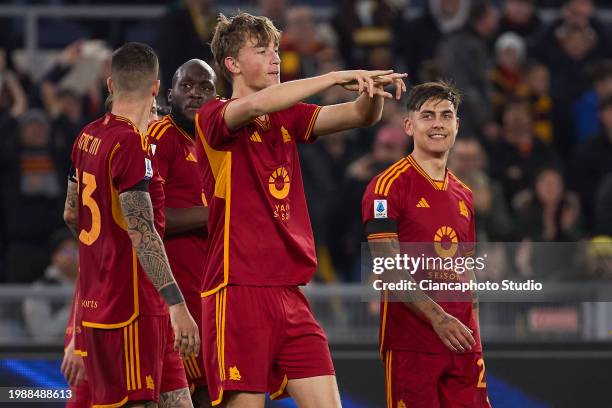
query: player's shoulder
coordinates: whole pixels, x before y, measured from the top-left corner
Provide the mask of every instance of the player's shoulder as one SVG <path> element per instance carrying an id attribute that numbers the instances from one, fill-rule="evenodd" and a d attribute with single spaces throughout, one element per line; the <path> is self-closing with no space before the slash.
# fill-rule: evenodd
<path id="1" fill-rule="evenodd" d="M 370 190 L 372 194 L 379 196 L 387 196 L 396 191 L 404 187 L 408 183 L 410 183 L 410 179 L 413 173 L 411 164 L 405 156 L 391 165 L 374 177 L 368 186 L 368 190 Z"/>
<path id="2" fill-rule="evenodd" d="M 473 195 L 472 190 L 457 176 L 450 170 L 446 170 L 448 171 L 449 183 L 449 185 L 451 185 L 455 188 L 461 193 L 465 195 L 471 200 Z"/>
<path id="3" fill-rule="evenodd" d="M 158 120 L 151 123 L 148 128 L 147 135 L 149 139 L 150 143 L 159 144 L 173 138 L 166 137 L 167 135 L 172 134 L 175 127 L 175 125 L 170 116 L 166 115 Z"/>
<path id="4" fill-rule="evenodd" d="M 235 99 L 228 99 L 218 96 L 214 97 L 216 98 L 212 98 L 203 104 L 198 111 L 198 116 L 207 115 L 219 109 L 224 109 L 227 105 L 230 102 Z"/>

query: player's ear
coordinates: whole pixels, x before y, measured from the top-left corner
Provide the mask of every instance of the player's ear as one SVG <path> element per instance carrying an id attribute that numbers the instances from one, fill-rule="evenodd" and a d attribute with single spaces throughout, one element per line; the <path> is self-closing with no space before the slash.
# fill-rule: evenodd
<path id="1" fill-rule="evenodd" d="M 152 87 L 152 96 L 157 96 L 159 92 L 160 86 L 160 81 L 158 78 L 154 83 Z"/>
<path id="2" fill-rule="evenodd" d="M 106 81 L 108 92 L 109 90 L 109 94 L 113 95 L 113 82 L 111 77 L 109 76 Z"/>
<path id="3" fill-rule="evenodd" d="M 412 126 L 412 122 L 410 118 L 410 112 L 404 119 L 403 124 L 405 133 L 410 136 L 412 136 L 414 135 Z"/>
<path id="4" fill-rule="evenodd" d="M 167 101 L 170 103 L 172 103 L 172 89 L 168 89 L 167 94 Z"/>
<path id="5" fill-rule="evenodd" d="M 240 68 L 238 67 L 238 63 L 235 57 L 225 57 L 224 62 L 225 66 L 228 71 L 233 74 L 237 74 L 240 73 Z"/>

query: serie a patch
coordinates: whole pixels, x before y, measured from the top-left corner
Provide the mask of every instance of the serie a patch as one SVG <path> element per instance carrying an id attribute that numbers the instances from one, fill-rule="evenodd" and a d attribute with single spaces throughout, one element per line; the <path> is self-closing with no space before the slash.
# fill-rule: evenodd
<path id="1" fill-rule="evenodd" d="M 145 179 L 148 180 L 152 178 L 153 176 L 153 170 L 151 160 L 147 158 L 145 158 Z"/>
<path id="2" fill-rule="evenodd" d="M 374 218 L 377 219 L 383 219 L 388 217 L 388 213 L 387 208 L 388 208 L 386 199 L 375 199 L 374 202 Z"/>

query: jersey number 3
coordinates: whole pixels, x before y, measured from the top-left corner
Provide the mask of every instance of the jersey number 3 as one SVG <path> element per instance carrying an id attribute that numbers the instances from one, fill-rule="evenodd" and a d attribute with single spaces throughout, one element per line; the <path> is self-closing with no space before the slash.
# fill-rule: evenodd
<path id="1" fill-rule="evenodd" d="M 91 226 L 88 232 L 84 229 L 82 229 L 79 234 L 79 241 L 86 245 L 92 245 L 98 238 L 100 234 L 101 226 L 100 210 L 98 205 L 92 196 L 97 187 L 95 176 L 87 172 L 83 171 L 82 174 L 82 180 L 78 180 L 82 184 L 81 197 L 81 201 L 82 205 L 90 210 L 91 214 Z M 79 172 L 77 172 L 77 179 L 79 175 Z"/>

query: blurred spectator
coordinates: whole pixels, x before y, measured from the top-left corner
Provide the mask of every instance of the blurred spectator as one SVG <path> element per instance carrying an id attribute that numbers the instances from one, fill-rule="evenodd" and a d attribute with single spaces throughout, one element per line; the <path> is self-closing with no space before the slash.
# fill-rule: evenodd
<path id="1" fill-rule="evenodd" d="M 67 228 L 63 227 L 52 234 L 50 241 L 51 264 L 44 270 L 44 276 L 33 283 L 30 289 L 40 291 L 46 288 L 59 287 L 65 287 L 74 290 L 78 267 L 78 243 Z M 22 306 L 24 319 L 27 329 L 35 340 L 58 340 L 64 338 L 67 323 L 70 316 L 71 306 L 70 298 L 63 301 L 45 299 L 38 296 L 33 296 L 25 299 Z"/>
<path id="2" fill-rule="evenodd" d="M 539 37 L 538 45 L 536 43 L 537 52 L 545 52 L 557 39 L 556 31 L 563 25 L 570 25 L 592 29 L 597 39 L 597 48 L 601 51 L 610 50 L 610 34 L 603 24 L 594 13 L 594 5 L 592 0 L 562 0 L 561 11 L 560 16 L 547 27 Z"/>
<path id="3" fill-rule="evenodd" d="M 361 199 L 367 185 L 374 176 L 408 154 L 410 141 L 404 130 L 389 126 L 384 126 L 377 132 L 371 152 L 355 160 L 348 166 L 342 187 L 337 194 L 333 217 L 330 221 L 329 227 L 330 235 L 334 237 L 330 242 L 330 250 L 336 271 L 338 270 L 344 281 L 359 281 L 360 252 L 363 235 L 363 228 L 360 221 L 361 207 Z"/>
<path id="4" fill-rule="evenodd" d="M 499 34 L 503 34 L 507 32 L 514 32 L 529 42 L 533 36 L 538 33 L 542 27 L 542 23 L 536 12 L 535 4 L 535 0 L 505 0 L 503 3 L 502 13 L 499 25 Z"/>
<path id="5" fill-rule="evenodd" d="M 517 214 L 519 233 L 522 238 L 528 238 L 532 241 L 538 242 L 547 241 L 577 241 L 580 237 L 580 202 L 578 197 L 575 193 L 567 191 L 560 171 L 554 167 L 542 167 L 535 177 L 533 187 L 518 194 L 512 202 Z"/>
<path id="6" fill-rule="evenodd" d="M 493 94 L 492 101 L 496 115 L 502 110 L 503 106 L 508 99 L 516 94 L 521 81 L 522 67 L 526 54 L 526 46 L 524 40 L 518 35 L 512 32 L 508 32 L 501 35 L 497 40 L 495 44 L 495 66 L 492 77 L 493 89 Z"/>
<path id="7" fill-rule="evenodd" d="M 601 129 L 596 137 L 592 138 L 577 146 L 572 163 L 571 182 L 572 187 L 579 193 L 586 225 L 590 230 L 594 229 L 597 225 L 594 221 L 594 195 L 598 187 L 602 181 L 607 175 L 612 174 L 612 96 L 610 96 L 600 102 L 599 111 L 599 119 L 602 125 Z"/>
<path id="8" fill-rule="evenodd" d="M 214 0 L 181 0 L 178 5 L 172 6 L 164 17 L 160 20 L 156 46 L 160 61 L 162 85 L 161 89 L 169 89 L 174 71 L 184 62 L 193 58 L 201 58 L 213 66 L 213 59 L 209 44 L 212 38 L 218 17 L 218 12 L 214 6 Z"/>
<path id="9" fill-rule="evenodd" d="M 488 1 L 477 0 L 471 5 L 468 22 L 463 30 L 444 39 L 440 44 L 437 55 L 443 75 L 453 80 L 464 95 L 464 101 L 462 105 L 460 134 L 481 135 L 493 119 L 490 105 L 490 101 L 492 92 L 489 73 L 493 66 L 490 50 L 490 44 L 497 30 L 498 17 L 496 11 Z"/>
<path id="10" fill-rule="evenodd" d="M 547 67 L 542 63 L 535 61 L 530 61 L 525 64 L 523 77 L 523 81 L 519 86 L 517 90 L 517 96 L 524 98 L 529 102 L 533 121 L 533 134 L 543 143 L 549 145 L 553 142 L 554 129 L 553 128 L 553 103 L 550 94 L 550 75 Z"/>
<path id="11" fill-rule="evenodd" d="M 46 243 L 51 233 L 62 224 L 63 193 L 65 176 L 58 175 L 53 151 L 50 142 L 50 124 L 45 113 L 38 110 L 30 110 L 20 118 L 19 135 L 9 134 L 2 139 L 3 147 L 0 153 L 2 157 L 0 161 L 2 182 L 2 198 L 4 234 L 11 239 L 6 246 L 6 263 L 9 281 L 30 282 L 39 277 L 47 261 Z"/>
<path id="12" fill-rule="evenodd" d="M 476 217 L 477 237 L 479 242 L 488 241 L 508 241 L 512 239 L 513 221 L 505 201 L 503 191 L 499 183 L 491 179 L 486 173 L 487 157 L 478 140 L 471 138 L 457 139 L 449 157 L 448 168 L 472 190 Z"/>
<path id="13" fill-rule="evenodd" d="M 334 58 L 335 50 L 325 42 L 319 34 L 317 25 L 315 23 L 311 8 L 306 6 L 300 6 L 289 9 L 287 15 L 287 26 L 281 37 L 280 45 L 281 67 L 281 73 L 282 81 L 286 81 L 315 76 L 319 71 L 319 65 L 322 60 L 328 60 Z"/>
<path id="14" fill-rule="evenodd" d="M 612 60 L 606 60 L 597 64 L 594 68 L 592 77 L 593 79 L 593 88 L 584 93 L 576 103 L 574 107 L 574 112 L 575 134 L 577 142 L 582 142 L 588 138 L 596 136 L 600 127 L 598 118 L 599 104 L 602 99 L 612 96 Z"/>
<path id="15" fill-rule="evenodd" d="M 284 31 L 287 25 L 286 23 L 287 15 L 287 8 L 288 0 L 258 0 L 258 4 L 260 8 L 260 15 L 263 15 L 271 19 L 274 24 L 279 30 Z"/>
<path id="16" fill-rule="evenodd" d="M 40 94 L 44 107 L 53 119 L 65 114 L 70 110 L 70 115 L 73 120 L 82 124 L 83 120 L 95 120 L 105 112 L 104 102 L 108 94 L 106 81 L 110 74 L 111 51 L 104 42 L 79 40 L 65 47 L 56 62 L 43 78 L 40 85 Z M 73 89 L 75 84 L 65 84 L 66 79 L 79 64 L 84 63 L 85 59 L 91 61 L 96 68 L 87 76 L 78 80 L 80 87 L 84 82 L 85 86 L 84 93 L 81 97 L 82 105 L 81 112 L 77 115 L 76 109 L 67 109 L 65 94 L 59 91 Z M 73 93 L 80 94 L 79 90 L 72 90 Z M 74 116 L 81 116 L 80 121 Z"/>
<path id="17" fill-rule="evenodd" d="M 51 123 L 51 139 L 52 147 L 55 157 L 55 162 L 58 166 L 57 170 L 60 177 L 68 175 L 71 164 L 70 158 L 73 145 L 76 138 L 85 124 L 85 119 L 83 116 L 83 109 L 82 98 L 76 92 L 69 89 L 60 89 L 56 95 L 58 106 L 58 110 Z"/>
<path id="18" fill-rule="evenodd" d="M 522 276 L 542 280 L 565 280 L 579 277 L 575 263 L 575 246 L 566 246 L 546 244 L 546 242 L 573 242 L 581 239 L 580 205 L 578 197 L 575 193 L 566 190 L 560 171 L 554 167 L 542 167 L 536 176 L 532 187 L 517 194 L 513 203 L 517 216 L 517 229 L 523 240 L 516 255 L 515 263 Z"/>
<path id="19" fill-rule="evenodd" d="M 346 168 L 353 155 L 349 147 L 349 140 L 357 135 L 352 131 L 344 131 L 325 136 L 312 145 L 301 145 L 299 149 L 303 180 L 318 255 L 321 259 L 318 276 L 326 282 L 331 282 L 337 279 L 332 262 L 329 262 L 330 252 L 335 250 L 337 240 L 336 233 L 329 227 L 336 215 L 334 206 L 345 177 Z"/>
<path id="20" fill-rule="evenodd" d="M 390 0 L 343 0 L 338 3 L 335 16 L 331 19 L 331 24 L 337 34 L 339 51 L 348 67 L 364 69 L 371 68 L 377 65 L 393 66 L 393 50 L 395 38 L 394 31 L 400 22 L 400 12 Z"/>
<path id="21" fill-rule="evenodd" d="M 402 22 L 397 33 L 398 49 L 404 60 L 411 81 L 418 83 L 427 81 L 419 73 L 420 66 L 425 62 L 433 59 L 438 44 L 443 37 L 463 27 L 467 19 L 469 10 L 469 0 L 429 0 L 424 14 L 412 20 Z"/>
<path id="22" fill-rule="evenodd" d="M 27 109 L 27 99 L 22 87 L 16 75 L 8 68 L 6 55 L 4 50 L 0 48 L 0 122 L 3 116 L 7 114 L 14 119 L 18 117 Z"/>
<path id="23" fill-rule="evenodd" d="M 575 103 L 590 86 L 590 78 L 589 71 L 594 62 L 610 55 L 610 42 L 609 35 L 603 25 L 594 15 L 593 0 L 565 0 L 561 10 L 561 16 L 546 28 L 536 41 L 532 56 L 542 61 L 549 69 L 551 73 L 551 94 L 554 104 L 554 111 L 555 137 L 559 152 L 563 155 L 569 154 L 575 139 L 574 131 L 575 127 L 573 120 Z"/>
<path id="24" fill-rule="evenodd" d="M 532 126 L 532 121 L 529 104 L 523 100 L 516 99 L 508 102 L 505 107 L 502 116 L 502 139 L 491 145 L 490 150 L 491 175 L 501 182 L 508 204 L 516 193 L 530 186 L 537 169 L 544 164 L 556 163 L 556 156 L 551 148 L 543 144 L 533 135 Z"/>

